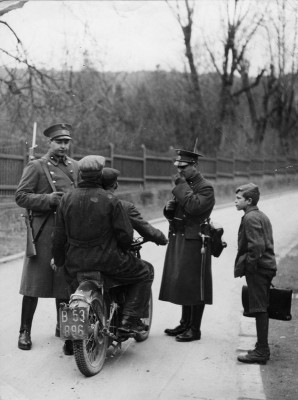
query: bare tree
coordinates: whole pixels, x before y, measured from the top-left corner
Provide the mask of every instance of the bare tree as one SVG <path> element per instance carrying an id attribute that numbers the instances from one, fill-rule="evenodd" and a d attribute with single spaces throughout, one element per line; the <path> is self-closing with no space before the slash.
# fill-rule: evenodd
<path id="1" fill-rule="evenodd" d="M 297 124 L 297 112 L 294 104 L 296 84 L 298 76 L 297 63 L 298 9 L 297 3 L 284 0 L 276 0 L 273 5 L 272 13 L 268 13 L 268 19 L 264 22 L 264 26 L 267 38 L 269 53 L 270 65 L 262 79 L 262 87 L 263 91 L 260 102 L 257 97 L 252 91 L 253 86 L 250 84 L 249 75 L 249 62 L 245 59 L 240 65 L 240 70 L 243 87 L 249 87 L 245 91 L 248 103 L 252 126 L 254 130 L 253 143 L 257 149 L 261 149 L 264 142 L 266 132 L 268 126 L 277 130 L 279 135 L 281 147 L 285 152 L 289 152 L 291 145 L 291 137 L 294 128 Z"/>
<path id="2" fill-rule="evenodd" d="M 222 24 L 224 29 L 223 50 L 220 63 L 219 58 L 214 48 L 211 48 L 210 44 L 205 39 L 205 45 L 212 61 L 214 67 L 220 77 L 221 83 L 221 87 L 219 99 L 219 129 L 224 129 L 223 125 L 230 122 L 233 126 L 236 114 L 236 105 L 240 96 L 244 93 L 250 93 L 252 88 L 258 86 L 265 71 L 263 68 L 251 83 L 248 77 L 248 63 L 246 57 L 247 50 L 249 45 L 259 29 L 262 25 L 264 18 L 264 13 L 255 8 L 253 4 L 239 0 L 230 1 L 226 0 L 225 16 L 222 20 Z M 226 145 L 225 140 L 226 136 L 224 133 L 221 137 L 220 149 L 223 149 Z M 242 87 L 236 80 L 236 76 L 242 76 Z"/>
<path id="3" fill-rule="evenodd" d="M 188 0 L 181 1 L 177 0 L 175 2 L 167 0 L 166 1 L 168 5 L 178 22 L 183 33 L 185 48 L 185 55 L 187 59 L 190 72 L 191 88 L 193 95 L 193 100 L 194 110 L 192 118 L 194 119 L 193 130 L 191 140 L 193 144 L 199 135 L 198 147 L 210 147 L 210 138 L 212 138 L 210 130 L 210 124 L 206 112 L 199 76 L 194 57 L 193 50 L 192 40 L 195 6 L 196 2 Z"/>
<path id="4" fill-rule="evenodd" d="M 295 103 L 295 90 L 297 93 L 298 66 L 297 61 L 298 54 L 297 50 L 298 28 L 298 5 L 296 1 L 282 0 L 275 0 L 277 12 L 277 17 L 271 16 L 267 30 L 271 61 L 276 71 L 276 89 L 272 104 L 272 122 L 274 127 L 278 130 L 281 146 L 286 153 L 293 149 L 291 145 L 296 138 L 297 122 L 298 122 L 297 107 Z"/>
<path id="5" fill-rule="evenodd" d="M 8 113 L 11 117 L 7 134 L 14 132 L 18 134 L 27 130 L 31 131 L 33 122 L 45 106 L 45 99 L 49 98 L 49 93 L 57 92 L 60 90 L 60 86 L 56 79 L 47 72 L 36 67 L 29 59 L 25 48 L 21 39 L 16 32 L 7 22 L 0 20 L 0 29 L 6 29 L 12 36 L 15 42 L 15 48 L 11 51 L 0 46 L 0 52 L 4 61 L 1 69 L 0 82 L 0 92 L 1 108 L 5 107 Z M 26 3 L 24 2 L 16 2 L 16 7 L 18 3 Z"/>

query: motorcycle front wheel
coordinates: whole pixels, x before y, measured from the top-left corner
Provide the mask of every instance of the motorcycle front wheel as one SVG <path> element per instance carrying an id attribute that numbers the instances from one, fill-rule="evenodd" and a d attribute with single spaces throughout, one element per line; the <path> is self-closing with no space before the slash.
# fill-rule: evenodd
<path id="1" fill-rule="evenodd" d="M 90 333 L 88 339 L 84 340 L 77 340 L 73 342 L 75 361 L 81 373 L 87 377 L 94 376 L 100 372 L 104 364 L 108 347 L 108 337 L 103 334 L 104 321 L 107 321 L 107 312 L 106 305 L 102 296 L 99 292 L 91 301 L 89 312 L 89 319 Z"/>
<path id="2" fill-rule="evenodd" d="M 152 321 L 153 311 L 153 302 L 152 293 L 151 291 L 148 310 L 149 311 L 148 318 L 143 318 L 141 319 L 144 324 L 148 326 L 148 330 L 143 332 L 138 333 L 135 335 L 135 339 L 137 342 L 141 342 L 146 340 L 148 338 L 150 331 Z"/>

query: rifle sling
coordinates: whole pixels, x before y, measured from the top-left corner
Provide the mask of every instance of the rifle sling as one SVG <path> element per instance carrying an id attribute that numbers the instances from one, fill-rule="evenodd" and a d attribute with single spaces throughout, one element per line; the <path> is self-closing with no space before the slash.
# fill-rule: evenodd
<path id="1" fill-rule="evenodd" d="M 39 160 L 36 160 L 41 166 L 47 178 L 52 190 L 54 191 L 52 192 L 56 192 L 57 191 L 55 187 L 51 177 L 48 169 L 46 165 L 43 161 Z"/>
<path id="2" fill-rule="evenodd" d="M 36 163 L 40 165 L 42 168 L 54 193 L 56 190 L 48 169 L 44 162 L 40 160 L 36 160 Z M 50 211 L 46 216 L 35 237 L 33 237 L 33 243 L 36 244 L 42 232 L 45 225 L 49 218 L 52 213 L 52 211 Z"/>
<path id="3" fill-rule="evenodd" d="M 49 218 L 52 213 L 51 210 L 46 216 L 35 237 L 33 237 L 33 244 L 36 244 L 42 232 L 45 225 Z"/>

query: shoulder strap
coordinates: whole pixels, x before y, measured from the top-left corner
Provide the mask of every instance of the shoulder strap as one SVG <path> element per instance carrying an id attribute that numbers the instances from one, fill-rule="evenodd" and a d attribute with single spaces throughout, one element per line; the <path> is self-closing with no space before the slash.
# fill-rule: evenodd
<path id="1" fill-rule="evenodd" d="M 53 192 L 55 192 L 57 191 L 51 177 L 48 169 L 45 163 L 43 158 L 40 159 L 36 160 L 35 160 L 42 168 L 47 178 Z"/>
<path id="2" fill-rule="evenodd" d="M 71 175 L 66 166 L 65 165 L 63 169 L 63 166 L 61 169 L 61 165 L 60 167 L 59 163 L 57 167 L 71 180 L 74 184 L 75 182 L 73 176 Z"/>
<path id="3" fill-rule="evenodd" d="M 53 192 L 56 192 L 57 191 L 53 183 L 48 169 L 44 161 L 43 160 L 45 159 L 38 159 L 33 161 L 35 164 L 40 166 L 44 172 L 47 178 Z M 45 225 L 49 218 L 52 213 L 52 211 L 50 211 L 46 216 L 35 237 L 33 237 L 33 243 L 36 244 L 38 240 L 40 235 L 42 232 Z"/>

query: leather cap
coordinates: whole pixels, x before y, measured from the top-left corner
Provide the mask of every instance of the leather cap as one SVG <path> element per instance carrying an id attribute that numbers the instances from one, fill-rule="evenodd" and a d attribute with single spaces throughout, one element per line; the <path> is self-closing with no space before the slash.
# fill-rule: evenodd
<path id="1" fill-rule="evenodd" d="M 102 182 L 104 186 L 111 186 L 116 182 L 119 175 L 120 175 L 120 171 L 116 169 L 107 167 L 104 167 L 102 171 Z"/>
<path id="2" fill-rule="evenodd" d="M 89 155 L 84 157 L 78 162 L 79 168 L 82 173 L 91 172 L 101 172 L 105 164 L 105 159 L 103 156 L 95 155 Z"/>

